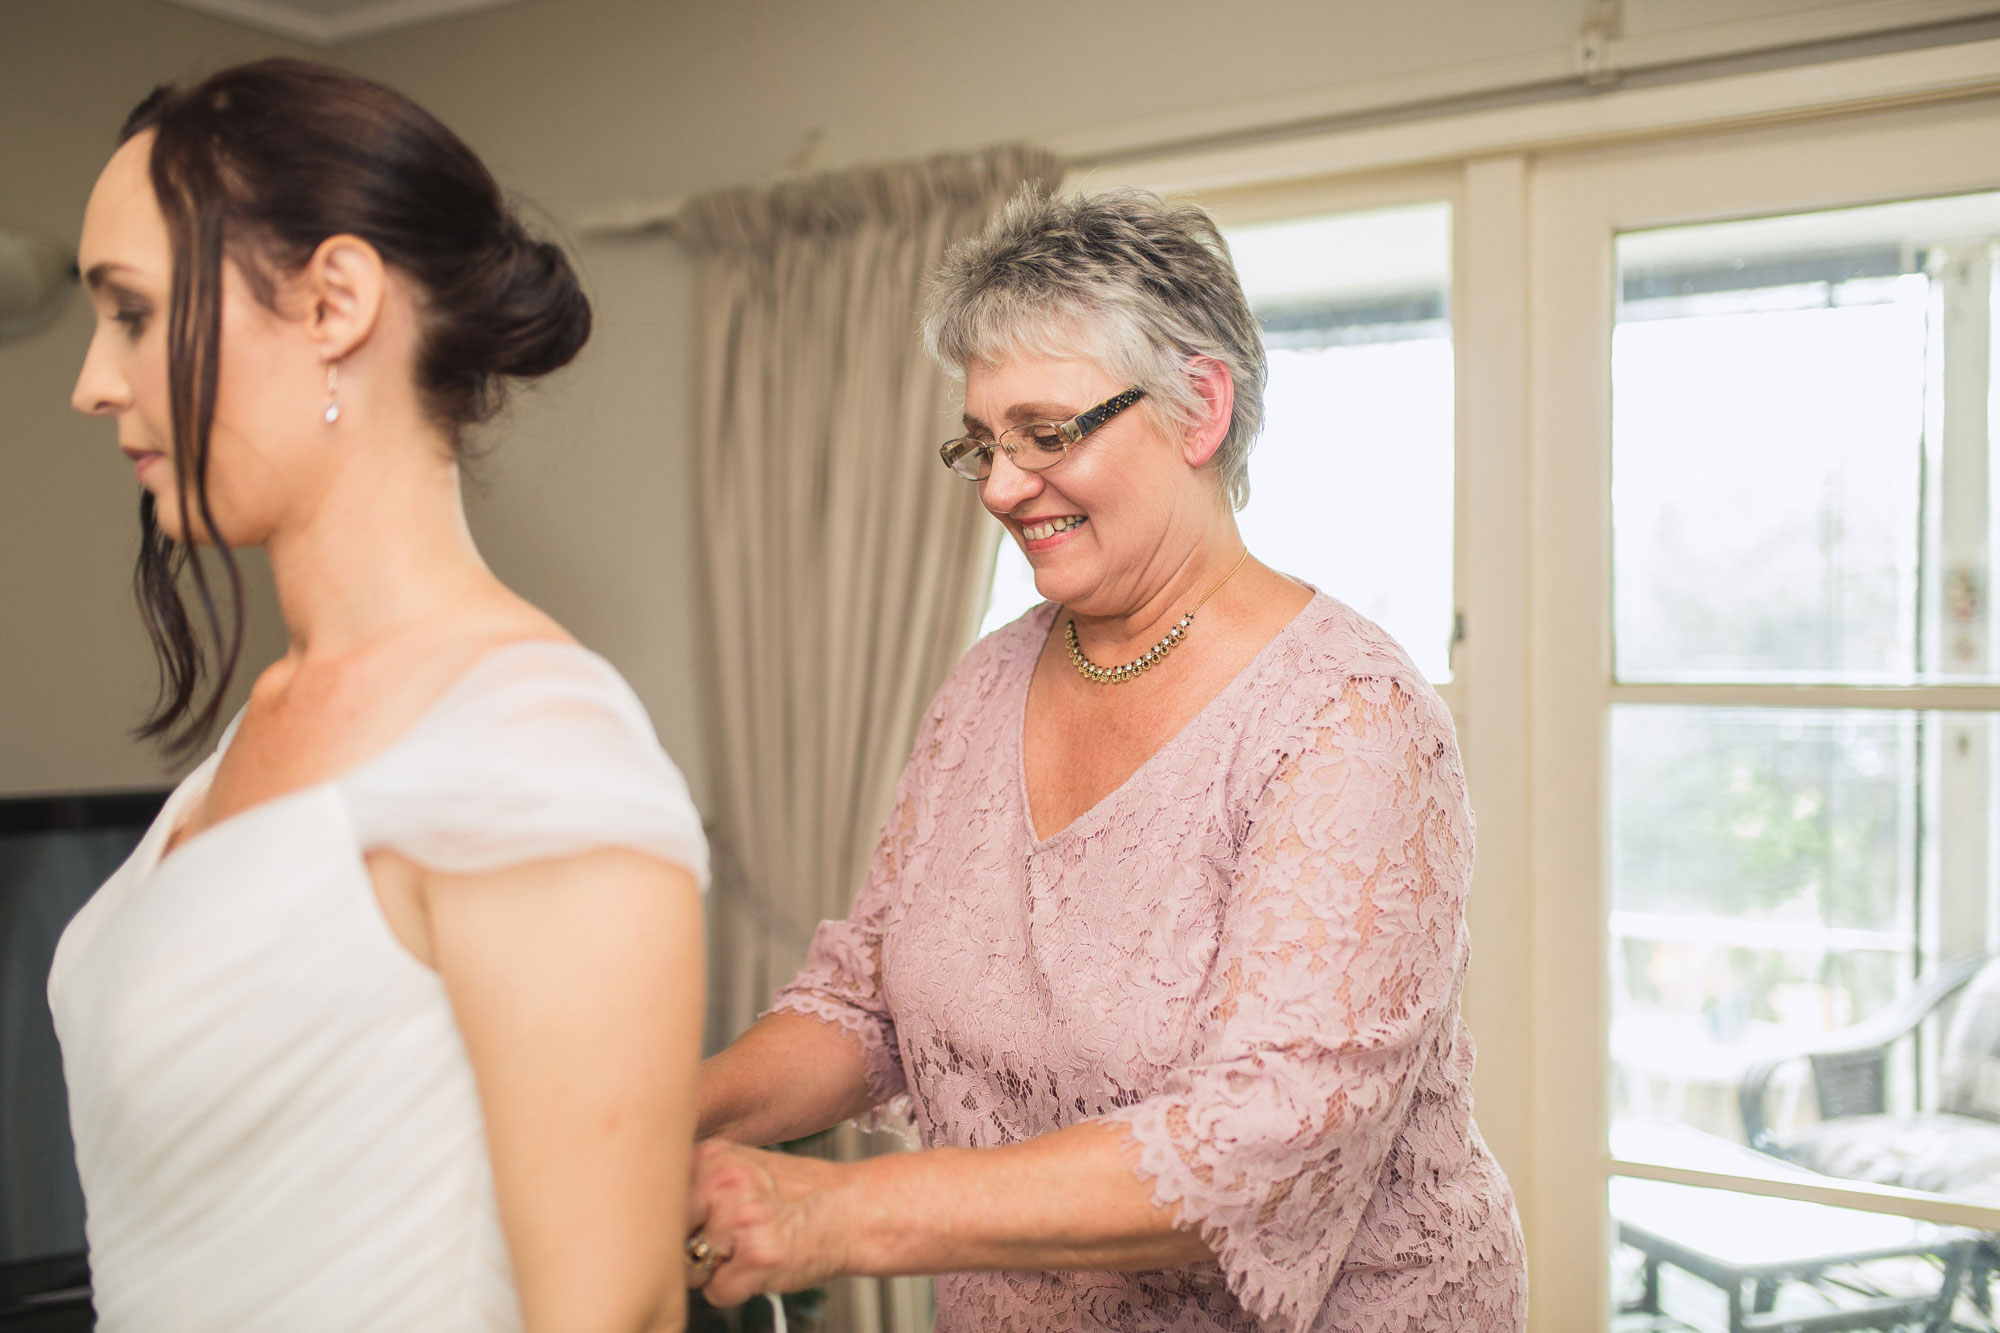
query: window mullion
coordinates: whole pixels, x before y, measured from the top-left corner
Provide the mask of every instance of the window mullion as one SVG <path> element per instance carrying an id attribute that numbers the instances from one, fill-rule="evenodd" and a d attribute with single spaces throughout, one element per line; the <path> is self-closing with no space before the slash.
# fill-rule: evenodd
<path id="1" fill-rule="evenodd" d="M 1807 685 L 1742 683 L 1690 684 L 1620 683 L 1608 686 L 1609 701 L 1615 704 L 1657 704 L 1708 707 L 1729 707 L 1927 711 L 1971 715 L 1976 722 L 1985 714 L 2000 711 L 2000 687 L 1984 685 L 1886 686 Z"/>
<path id="2" fill-rule="evenodd" d="M 1934 252 L 1930 267 L 1940 290 L 1942 410 L 1931 499 L 1937 518 L 1935 587 L 1926 590 L 1925 620 L 1936 626 L 1935 670 L 1943 676 L 1986 678 L 1992 669 L 1987 586 L 1990 491 L 1988 421 L 1991 378 L 1992 241 L 1983 239 Z M 1988 902 L 1991 787 L 1988 719 L 1976 716 L 1946 716 L 1937 724 L 1934 761 L 1926 777 L 1935 783 L 1932 894 L 1921 943 L 1928 956 L 1945 960 L 1981 946 L 1992 933 Z"/>

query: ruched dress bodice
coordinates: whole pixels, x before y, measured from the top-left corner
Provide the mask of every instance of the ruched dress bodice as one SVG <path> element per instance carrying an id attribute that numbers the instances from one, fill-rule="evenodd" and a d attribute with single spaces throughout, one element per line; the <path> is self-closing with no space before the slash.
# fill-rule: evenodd
<path id="1" fill-rule="evenodd" d="M 207 786 L 230 738 L 175 791 L 137 850 L 70 923 L 56 954 L 48 990 L 64 1057 L 100 1328 L 109 1333 L 245 1330 L 416 1330 L 479 1333 L 520 1327 L 473 1073 L 440 977 L 406 951 L 383 918 L 364 856 L 388 848 L 440 872 L 473 873 L 609 847 L 630 847 L 706 874 L 706 845 L 683 778 L 660 748 L 642 706 L 610 665 L 572 644 L 513 643 L 484 657 L 390 748 L 338 779 L 262 803 L 189 838 L 169 855 L 162 850 Z"/>

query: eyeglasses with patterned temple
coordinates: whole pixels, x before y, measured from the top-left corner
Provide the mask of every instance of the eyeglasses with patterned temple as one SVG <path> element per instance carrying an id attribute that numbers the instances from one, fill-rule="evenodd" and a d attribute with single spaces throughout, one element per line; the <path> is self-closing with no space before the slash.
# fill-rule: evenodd
<path id="1" fill-rule="evenodd" d="M 990 477 L 995 450 L 1004 451 L 1015 467 L 1030 471 L 1045 470 L 1062 461 L 1070 447 L 1145 396 L 1145 390 L 1134 386 L 1064 422 L 1034 421 L 1008 428 L 992 441 L 963 437 L 944 442 L 939 451 L 943 462 L 960 476 L 975 482 Z"/>

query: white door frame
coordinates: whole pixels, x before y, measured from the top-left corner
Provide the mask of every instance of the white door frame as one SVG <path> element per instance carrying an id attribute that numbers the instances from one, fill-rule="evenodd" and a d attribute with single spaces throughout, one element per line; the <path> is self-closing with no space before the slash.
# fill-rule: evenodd
<path id="1" fill-rule="evenodd" d="M 2000 708 L 2000 686 L 1894 689 L 1626 686 L 1614 684 L 1611 659 L 1610 368 L 1616 235 L 1630 229 L 2000 188 L 2000 99 L 1981 100 L 1544 156 L 1534 166 L 1530 191 L 1530 645 L 1529 736 L 1532 1085 L 1530 1178 L 1537 1329 L 1601 1328 L 1608 1308 L 1606 1181 L 1613 1171 L 1801 1197 L 1998 1228 L 2000 1210 L 1862 1186 L 1785 1186 L 1610 1160 L 1607 1145 L 1607 718 L 1613 703 L 1746 703 L 1843 707 Z"/>

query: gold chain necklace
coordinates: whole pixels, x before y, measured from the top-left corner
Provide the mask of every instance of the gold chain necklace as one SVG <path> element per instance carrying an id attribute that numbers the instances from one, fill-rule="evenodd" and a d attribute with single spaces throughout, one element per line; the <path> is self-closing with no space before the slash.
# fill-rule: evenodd
<path id="1" fill-rule="evenodd" d="M 1087 679 L 1100 684 L 1118 684 L 1135 678 L 1165 658 L 1182 640 L 1201 606 L 1226 584 L 1248 559 L 1247 546 L 1232 570 L 1170 628 L 1157 644 L 1130 662 L 1111 668 L 1099 666 L 1087 657 L 1080 646 L 1073 614 L 1065 625 L 1065 638 L 1070 658 L 1077 671 Z"/>

